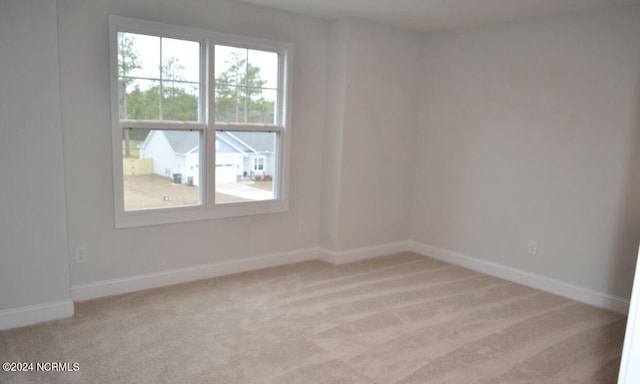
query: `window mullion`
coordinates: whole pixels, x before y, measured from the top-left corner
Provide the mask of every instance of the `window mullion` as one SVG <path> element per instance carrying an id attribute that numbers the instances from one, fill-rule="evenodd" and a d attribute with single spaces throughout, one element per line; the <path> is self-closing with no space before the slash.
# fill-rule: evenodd
<path id="1" fill-rule="evenodd" d="M 199 123 L 185 123 L 181 122 L 161 121 L 149 121 L 127 120 L 120 120 L 119 125 L 123 128 L 142 128 L 160 130 L 174 130 L 197 131 L 202 131 L 206 129 L 206 125 Z"/>
<path id="2" fill-rule="evenodd" d="M 206 167 L 204 201 L 208 208 L 215 208 L 215 202 L 216 152 L 215 114 L 215 45 L 212 41 L 208 40 L 206 48 L 206 76 L 207 98 L 206 109 L 207 113 L 206 126 L 206 135 L 205 150 L 203 155 L 206 163 Z"/>
<path id="3" fill-rule="evenodd" d="M 263 132 L 276 132 L 281 133 L 285 131 L 285 128 L 281 126 L 273 125 L 242 124 L 221 124 L 219 123 L 214 125 L 216 131 L 240 131 Z"/>
<path id="4" fill-rule="evenodd" d="M 284 100 L 285 74 L 284 70 L 285 66 L 284 54 L 278 53 L 278 74 L 277 85 L 276 108 L 276 124 L 285 126 L 285 115 L 284 117 L 285 108 L 282 108 L 287 105 L 282 103 Z"/>
<path id="5" fill-rule="evenodd" d="M 163 97 L 164 93 L 163 86 L 163 77 L 162 48 L 163 44 L 162 43 L 163 38 L 161 36 L 160 39 L 160 48 L 159 52 L 160 56 L 160 66 L 159 71 L 160 69 L 159 78 L 160 78 L 159 83 L 159 120 L 163 120 L 164 115 L 163 108 L 164 103 L 163 102 Z"/>

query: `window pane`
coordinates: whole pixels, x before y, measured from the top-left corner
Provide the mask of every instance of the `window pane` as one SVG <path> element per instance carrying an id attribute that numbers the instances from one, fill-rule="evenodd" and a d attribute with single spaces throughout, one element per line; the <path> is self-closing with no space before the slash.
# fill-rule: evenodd
<path id="1" fill-rule="evenodd" d="M 259 132 L 217 131 L 216 136 L 216 174 L 215 178 L 216 194 L 216 204 L 253 201 L 270 200 L 277 198 L 275 186 L 277 185 L 279 165 L 278 152 L 278 132 Z"/>
<path id="2" fill-rule="evenodd" d="M 200 54 L 200 44 L 197 42 L 166 38 L 162 38 L 162 47 L 163 79 L 193 82 L 199 82 L 200 76 L 199 66 Z"/>
<path id="3" fill-rule="evenodd" d="M 118 38 L 119 111 L 121 119 L 156 120 L 199 121 L 200 53 L 200 43 L 192 41 L 164 38 L 139 34 L 119 32 Z"/>
<path id="4" fill-rule="evenodd" d="M 119 82 L 119 107 L 121 119 L 148 120 L 158 120 L 160 115 L 159 88 L 159 82 L 154 80 L 144 80 L 132 78 L 121 78 Z"/>
<path id="5" fill-rule="evenodd" d="M 248 50 L 248 56 L 249 68 L 256 71 L 258 76 L 254 81 L 255 85 L 260 84 L 259 86 L 265 88 L 277 88 L 278 82 L 278 53 L 254 50 Z"/>
<path id="6" fill-rule="evenodd" d="M 118 32 L 118 76 L 153 79 L 158 79 L 160 76 L 160 37 L 132 33 Z"/>
<path id="7" fill-rule="evenodd" d="M 247 122 L 251 123 L 272 124 L 276 124 L 276 117 L 277 91 L 268 89 L 257 89 L 247 88 L 250 95 L 247 105 Z"/>
<path id="8" fill-rule="evenodd" d="M 215 47 L 215 75 L 217 84 L 226 84 L 233 85 L 242 84 L 246 76 L 247 53 L 247 49 L 217 45 Z"/>
<path id="9" fill-rule="evenodd" d="M 200 160 L 199 151 L 201 136 L 201 132 L 183 131 L 171 131 L 125 128 L 123 132 L 123 169 L 124 207 L 125 211 L 191 206 L 199 205 L 200 173 Z"/>
<path id="10" fill-rule="evenodd" d="M 199 83 L 190 83 L 166 81 L 163 84 L 163 120 L 184 121 L 198 121 L 198 107 Z"/>
<path id="11" fill-rule="evenodd" d="M 245 102 L 246 98 L 245 93 L 245 88 L 239 88 L 235 86 L 225 85 L 216 85 L 215 94 L 216 99 L 215 100 L 216 122 L 245 122 Z"/>
<path id="12" fill-rule="evenodd" d="M 278 53 L 222 46 L 216 46 L 216 122 L 276 124 L 276 109 L 278 78 Z"/>

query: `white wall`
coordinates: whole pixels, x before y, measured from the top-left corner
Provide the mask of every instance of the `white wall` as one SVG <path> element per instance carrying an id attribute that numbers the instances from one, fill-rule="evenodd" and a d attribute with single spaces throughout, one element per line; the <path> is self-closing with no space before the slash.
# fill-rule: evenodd
<path id="1" fill-rule="evenodd" d="M 640 229 L 640 12 L 639 7 L 424 36 L 355 20 L 332 23 L 231 1 L 113 0 L 100 1 L 64 0 L 53 1 L 7 0 L 0 2 L 0 125 L 3 135 L 0 152 L 3 167 L 0 290 L 0 316 L 15 308 L 69 299 L 69 284 L 79 284 L 319 246 L 340 251 L 410 239 L 612 294 L 628 297 Z M 291 206 L 289 213 L 115 230 L 113 216 L 107 22 L 108 13 L 293 42 L 294 46 Z M 88 247 L 89 262 L 68 266 L 68 257 L 79 244 Z M 525 254 L 529 238 L 540 242 L 536 258 Z M 299 219 L 305 220 L 305 233 L 297 234 Z"/>
<path id="2" fill-rule="evenodd" d="M 2 0 L 0 4 L 0 122 L 0 161 L 2 165 L 0 203 L 0 311 L 33 305 L 70 300 L 65 206 L 63 157 L 59 88 L 56 12 L 54 0 Z"/>
<path id="3" fill-rule="evenodd" d="M 420 242 L 611 294 L 629 297 L 636 248 L 640 239 L 638 174 L 640 174 L 638 136 L 639 131 L 640 7 L 622 9 L 484 28 L 428 35 L 423 44 L 424 53 L 420 126 L 416 143 L 417 164 L 412 211 L 412 237 Z M 529 239 L 539 241 L 539 254 L 533 258 L 526 253 Z"/>
<path id="4" fill-rule="evenodd" d="M 322 236 L 323 246 L 335 250 L 348 250 L 407 239 L 409 231 L 409 213 L 412 176 L 412 139 L 417 123 L 419 92 L 420 35 L 356 20 L 348 20 L 332 24 L 328 112 L 328 130 L 325 137 L 325 204 L 326 210 Z"/>
<path id="5" fill-rule="evenodd" d="M 64 124 L 66 186 L 68 197 L 69 245 L 72 250 L 79 245 L 87 245 L 89 261 L 85 264 L 71 264 L 72 285 L 262 255 L 317 246 L 319 229 L 321 178 L 308 176 L 321 174 L 321 145 L 325 119 L 326 59 L 328 26 L 326 22 L 251 5 L 225 1 L 125 0 L 88 1 L 80 0 L 59 0 L 58 5 L 59 20 L 60 70 Z M 116 230 L 114 228 L 109 107 L 108 34 L 107 14 L 112 14 L 289 42 L 294 43 L 293 103 L 290 212 L 284 214 L 268 215 Z M 298 219 L 306 220 L 306 233 L 298 234 Z M 252 233 L 250 240 L 245 236 Z"/>

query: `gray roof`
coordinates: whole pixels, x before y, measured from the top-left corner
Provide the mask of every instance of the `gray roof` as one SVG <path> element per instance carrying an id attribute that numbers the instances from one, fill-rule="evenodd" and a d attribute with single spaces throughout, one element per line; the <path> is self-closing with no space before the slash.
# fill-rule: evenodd
<path id="1" fill-rule="evenodd" d="M 221 134 L 230 136 L 237 140 L 239 144 L 243 147 L 247 145 L 259 153 L 263 153 L 267 152 L 271 153 L 275 152 L 277 136 L 273 134 L 269 134 L 261 132 L 253 132 L 227 131 L 225 132 L 218 132 L 217 135 Z M 198 149 L 200 141 L 200 133 L 196 131 L 159 131 L 164 134 L 169 144 L 175 153 L 184 154 Z M 247 150 L 247 148 L 242 148 L 242 150 Z"/>
<path id="2" fill-rule="evenodd" d="M 187 153 L 199 146 L 199 140 L 200 133 L 196 131 L 162 131 L 167 139 L 174 152 L 182 154 Z"/>
<path id="3" fill-rule="evenodd" d="M 253 152 L 255 151 L 251 148 L 244 142 L 237 137 L 233 135 L 228 131 L 216 131 L 216 139 L 221 139 L 232 146 L 233 149 L 246 153 Z"/>
<path id="4" fill-rule="evenodd" d="M 276 141 L 277 135 L 273 134 L 269 134 L 261 132 L 246 132 L 234 131 L 230 133 L 252 148 L 259 152 L 275 152 Z"/>

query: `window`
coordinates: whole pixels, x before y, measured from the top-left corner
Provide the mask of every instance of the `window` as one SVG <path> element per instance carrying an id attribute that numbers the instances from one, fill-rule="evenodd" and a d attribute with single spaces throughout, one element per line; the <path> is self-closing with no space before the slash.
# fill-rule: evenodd
<path id="1" fill-rule="evenodd" d="M 288 195 L 289 101 L 291 48 L 290 44 L 114 16 L 110 16 L 112 128 L 114 155 L 114 192 L 116 227 L 125 227 L 279 212 L 288 210 Z"/>
<path id="2" fill-rule="evenodd" d="M 264 171 L 265 167 L 264 165 L 265 159 L 264 157 L 253 158 L 253 167 L 254 171 Z"/>

